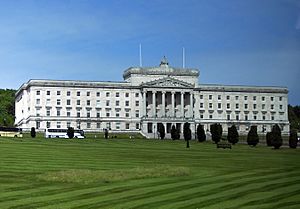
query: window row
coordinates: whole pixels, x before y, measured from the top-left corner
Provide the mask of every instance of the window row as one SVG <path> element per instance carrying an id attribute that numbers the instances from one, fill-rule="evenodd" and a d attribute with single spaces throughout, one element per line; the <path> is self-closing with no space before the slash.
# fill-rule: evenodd
<path id="1" fill-rule="evenodd" d="M 258 114 L 253 114 L 251 118 L 250 115 L 246 114 L 244 114 L 242 118 L 240 114 L 235 114 L 234 116 L 230 114 L 227 114 L 226 116 L 226 120 L 238 120 L 236 121 L 243 120 L 247 121 L 250 120 L 278 120 L 278 119 L 275 115 L 271 114 L 269 118 L 266 114 L 261 114 L 261 116 L 260 118 Z M 221 116 L 219 115 L 220 116 L 216 118 L 213 114 L 208 114 L 205 118 L 203 113 L 200 114 L 200 119 L 220 119 Z"/>
<path id="2" fill-rule="evenodd" d="M 91 100 L 87 100 L 84 102 L 81 100 L 76 100 L 76 103 L 74 103 L 78 106 L 83 105 L 90 106 L 92 105 L 92 101 Z M 105 106 L 110 106 L 112 102 L 109 100 L 107 100 L 103 101 L 102 99 L 102 103 L 105 102 Z M 55 104 L 57 105 L 55 106 L 60 106 L 62 105 L 62 101 L 61 99 L 57 99 Z M 97 100 L 96 99 L 95 104 L 97 107 L 101 106 L 101 100 Z M 130 101 L 126 100 L 125 102 L 124 100 L 124 105 L 127 107 L 131 106 L 130 105 Z M 71 99 L 67 99 L 66 101 L 66 105 L 69 106 L 70 106 L 72 102 Z M 48 106 L 52 105 L 50 99 L 46 99 L 46 105 Z M 36 99 L 36 105 L 39 106 L 41 105 L 41 99 Z M 120 100 L 116 100 L 115 102 L 115 106 L 120 106 Z M 138 100 L 136 101 L 135 102 L 135 106 L 139 106 L 140 104 Z"/>
<path id="3" fill-rule="evenodd" d="M 212 109 L 214 108 L 214 104 L 212 103 L 208 103 L 208 108 Z M 222 103 L 218 103 L 216 104 L 218 109 L 222 109 Z M 230 103 L 227 103 L 226 105 L 226 109 L 230 109 L 232 108 Z M 241 105 L 238 103 L 235 104 L 235 109 L 239 109 Z M 272 110 L 274 110 L 275 106 L 276 105 L 272 104 L 268 107 Z M 244 109 L 249 109 L 249 104 L 245 104 L 243 105 Z M 261 109 L 265 110 L 266 108 L 266 104 L 261 104 Z M 257 109 L 258 107 L 258 105 L 257 104 L 253 104 L 252 107 L 253 109 Z M 204 103 L 200 103 L 200 108 L 204 108 Z M 280 104 L 279 107 L 280 110 L 283 110 L 283 105 Z"/>
<path id="4" fill-rule="evenodd" d="M 244 99 L 244 101 L 248 101 L 250 97 L 250 96 L 243 96 L 235 95 L 237 96 L 230 95 L 226 95 L 226 100 L 231 100 L 235 99 L 236 100 Z M 209 100 L 213 100 L 214 96 L 218 97 L 217 98 L 217 100 L 222 100 L 222 95 L 208 95 L 208 98 Z M 257 101 L 258 97 L 259 96 L 252 96 L 251 97 L 253 101 Z M 266 101 L 267 96 L 261 96 L 261 101 Z M 274 101 L 275 99 L 275 97 L 274 96 L 270 96 L 270 101 Z M 278 101 L 283 101 L 283 97 L 281 96 L 279 96 L 278 99 Z M 200 95 L 200 99 L 204 99 L 204 95 Z"/>
<path id="5" fill-rule="evenodd" d="M 95 96 L 100 97 L 101 93 L 105 93 L 105 96 L 108 97 L 112 96 L 119 97 L 120 97 L 120 92 L 114 92 L 114 94 L 111 92 L 95 92 Z M 47 96 L 53 95 L 57 95 L 58 96 L 62 95 L 62 91 L 58 90 L 57 91 L 53 91 L 47 90 L 46 93 Z M 80 91 L 76 91 L 76 92 L 76 96 L 80 96 L 83 95 L 84 92 L 86 96 L 91 96 L 91 91 L 82 92 Z M 75 92 L 67 91 L 65 93 L 66 96 L 71 96 L 72 92 L 74 94 Z M 129 92 L 125 92 L 124 95 L 125 97 L 129 97 L 130 95 L 130 93 Z M 41 95 L 41 91 L 39 90 L 37 90 L 36 93 L 36 95 Z M 140 94 L 138 93 L 134 93 L 135 97 L 139 97 Z"/>

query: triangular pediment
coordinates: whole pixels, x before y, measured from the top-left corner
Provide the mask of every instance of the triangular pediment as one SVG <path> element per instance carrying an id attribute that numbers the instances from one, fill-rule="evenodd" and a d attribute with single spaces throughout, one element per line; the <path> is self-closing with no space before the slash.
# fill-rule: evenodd
<path id="1" fill-rule="evenodd" d="M 193 88 L 194 86 L 194 85 L 180 80 L 169 77 L 164 77 L 166 78 L 159 79 L 144 83 L 140 84 L 143 86 L 152 87 L 170 87 L 189 88 Z"/>

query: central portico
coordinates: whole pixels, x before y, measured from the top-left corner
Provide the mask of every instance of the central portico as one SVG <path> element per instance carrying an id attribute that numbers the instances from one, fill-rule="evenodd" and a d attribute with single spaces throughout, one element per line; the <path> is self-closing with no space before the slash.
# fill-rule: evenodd
<path id="1" fill-rule="evenodd" d="M 169 133 L 172 125 L 175 124 L 177 129 L 181 130 L 182 124 L 186 122 L 194 123 L 194 114 L 193 110 L 194 98 L 194 94 L 193 90 L 197 86 L 199 73 L 198 69 L 190 69 L 169 67 L 167 59 L 164 57 L 158 67 L 150 68 L 144 68 L 140 67 L 130 68 L 124 72 L 124 80 L 132 83 L 132 85 L 139 85 L 141 89 L 142 97 L 141 125 L 143 133 L 156 133 L 156 128 L 158 123 L 162 123 L 166 129 L 167 133 Z"/>

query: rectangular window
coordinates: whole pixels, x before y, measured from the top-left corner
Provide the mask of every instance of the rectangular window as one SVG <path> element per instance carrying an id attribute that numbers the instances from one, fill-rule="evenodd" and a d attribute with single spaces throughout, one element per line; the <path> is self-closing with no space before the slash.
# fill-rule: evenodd
<path id="1" fill-rule="evenodd" d="M 125 97 L 129 97 L 129 93 L 125 93 Z"/>
<path id="2" fill-rule="evenodd" d="M 209 116 L 209 119 L 212 119 L 213 117 L 211 113 Z"/>
<path id="3" fill-rule="evenodd" d="M 40 99 L 36 99 L 36 105 L 40 105 Z"/>
<path id="4" fill-rule="evenodd" d="M 244 96 L 244 97 L 245 102 L 248 98 L 248 96 Z"/>
<path id="5" fill-rule="evenodd" d="M 230 120 L 230 114 L 227 115 L 227 120 Z"/>
<path id="6" fill-rule="evenodd" d="M 135 103 L 135 107 L 136 105 L 138 108 L 139 104 L 139 101 L 136 101 Z"/>
<path id="7" fill-rule="evenodd" d="M 256 101 L 256 96 L 253 96 L 253 101 Z"/>
<path id="8" fill-rule="evenodd" d="M 61 91 L 57 91 L 57 95 L 60 96 L 61 95 Z"/>
<path id="9" fill-rule="evenodd" d="M 221 103 L 218 103 L 218 109 L 221 109 L 222 107 Z"/>
<path id="10" fill-rule="evenodd" d="M 138 123 L 136 123 L 136 129 L 139 130 L 140 128 L 140 124 Z"/>
<path id="11" fill-rule="evenodd" d="M 57 128 L 61 128 L 61 122 L 57 122 Z"/>
<path id="12" fill-rule="evenodd" d="M 90 111 L 87 111 L 87 118 L 90 118 L 91 114 Z"/>
<path id="13" fill-rule="evenodd" d="M 47 95 L 49 96 L 50 95 L 50 91 L 47 91 L 46 94 Z"/>
<path id="14" fill-rule="evenodd" d="M 238 100 L 239 98 L 239 96 L 235 96 L 235 99 Z"/>
<path id="15" fill-rule="evenodd" d="M 200 99 L 203 99 L 203 95 L 200 95 Z"/>
<path id="16" fill-rule="evenodd" d="M 203 103 L 200 103 L 200 108 L 203 108 Z"/>
<path id="17" fill-rule="evenodd" d="M 71 92 L 69 91 L 67 91 L 67 96 L 70 96 L 71 94 Z"/>
<path id="18" fill-rule="evenodd" d="M 230 109 L 230 103 L 227 103 L 227 109 Z"/>
<path id="19" fill-rule="evenodd" d="M 106 113 L 106 117 L 110 117 L 110 112 L 108 110 Z"/>
<path id="20" fill-rule="evenodd" d="M 91 102 L 90 100 L 87 100 L 87 106 L 90 106 Z"/>
<path id="21" fill-rule="evenodd" d="M 279 107 L 281 111 L 283 109 L 283 105 L 281 105 Z"/>
<path id="22" fill-rule="evenodd" d="M 209 100 L 212 100 L 212 95 L 209 95 Z"/>
<path id="23" fill-rule="evenodd" d="M 130 117 L 129 110 L 126 110 L 125 117 Z"/>
<path id="24" fill-rule="evenodd" d="M 129 105 L 129 101 L 125 101 L 125 106 L 128 107 Z"/>
<path id="25" fill-rule="evenodd" d="M 239 109 L 239 105 L 240 104 L 236 103 L 236 109 Z"/>
<path id="26" fill-rule="evenodd" d="M 131 124 L 127 123 L 126 122 L 125 127 L 128 131 L 130 127 L 130 125 Z"/>
<path id="27" fill-rule="evenodd" d="M 91 129 L 89 128 L 91 128 L 91 123 L 89 122 L 87 122 L 87 128 Z"/>
<path id="28" fill-rule="evenodd" d="M 120 128 L 120 122 L 117 122 L 116 125 L 116 129 L 119 130 Z"/>
<path id="29" fill-rule="evenodd" d="M 100 92 L 97 92 L 96 95 L 98 97 L 100 97 Z"/>
<path id="30" fill-rule="evenodd" d="M 200 114 L 200 118 L 203 119 L 204 117 L 204 115 L 202 114 Z"/>
<path id="31" fill-rule="evenodd" d="M 67 105 L 71 105 L 71 100 L 69 98 L 67 101 Z"/>
<path id="32" fill-rule="evenodd" d="M 257 116 L 258 115 L 254 114 L 253 119 L 256 120 L 257 120 Z"/>
<path id="33" fill-rule="evenodd" d="M 118 92 L 116 92 L 116 97 L 119 97 L 120 93 Z"/>
<path id="34" fill-rule="evenodd" d="M 264 121 L 266 119 L 265 115 L 263 115 L 262 118 Z"/>
<path id="35" fill-rule="evenodd" d="M 71 112 L 69 111 L 67 111 L 67 117 L 70 117 L 71 116 Z"/>
<path id="36" fill-rule="evenodd" d="M 96 106 L 99 107 L 100 107 L 100 100 L 96 100 Z"/>
<path id="37" fill-rule="evenodd" d="M 262 104 L 262 109 L 265 109 L 265 104 Z"/>
<path id="38" fill-rule="evenodd" d="M 265 101 L 265 97 L 263 95 L 262 100 L 263 101 Z"/>
<path id="39" fill-rule="evenodd" d="M 218 95 L 218 100 L 221 100 L 221 95 Z"/>
<path id="40" fill-rule="evenodd" d="M 274 109 L 274 105 L 272 103 L 271 108 L 272 111 Z"/>
<path id="41" fill-rule="evenodd" d="M 253 104 L 253 109 L 256 109 L 257 108 L 257 104 Z"/>
<path id="42" fill-rule="evenodd" d="M 80 100 L 77 100 L 77 105 L 80 105 Z"/>
<path id="43" fill-rule="evenodd" d="M 59 110 L 57 110 L 57 116 L 60 116 L 61 111 Z"/>
<path id="44" fill-rule="evenodd" d="M 51 104 L 51 100 L 50 99 L 46 99 L 46 105 L 50 105 Z"/>
<path id="45" fill-rule="evenodd" d="M 61 104 L 61 100 L 59 99 L 57 99 L 57 105 L 60 106 Z"/>
<path id="46" fill-rule="evenodd" d="M 279 101 L 282 101 L 282 97 L 279 97 Z"/>
<path id="47" fill-rule="evenodd" d="M 269 98 L 272 100 L 270 101 L 274 101 L 274 97 Z"/>
<path id="48" fill-rule="evenodd" d="M 77 96 L 80 96 L 80 91 L 77 91 Z"/>
<path id="49" fill-rule="evenodd" d="M 97 128 L 100 129 L 101 127 L 101 123 L 99 122 L 97 122 Z"/>
<path id="50" fill-rule="evenodd" d="M 106 106 L 109 106 L 110 105 L 110 101 L 108 100 L 106 100 Z"/>
<path id="51" fill-rule="evenodd" d="M 248 120 L 248 115 L 245 115 L 245 120 Z"/>
<path id="52" fill-rule="evenodd" d="M 77 111 L 77 117 L 80 118 L 80 111 Z"/>
<path id="53" fill-rule="evenodd" d="M 67 126 L 68 128 L 71 127 L 71 122 L 67 122 Z"/>
<path id="54" fill-rule="evenodd" d="M 239 120 L 239 115 L 236 115 L 236 120 Z"/>
<path id="55" fill-rule="evenodd" d="M 271 120 L 274 120 L 275 119 L 273 115 L 271 116 Z"/>
<path id="56" fill-rule="evenodd" d="M 136 110 L 135 115 L 138 119 L 139 117 L 139 112 L 140 111 Z"/>
<path id="57" fill-rule="evenodd" d="M 51 126 L 51 122 L 47 122 L 46 125 L 47 128 L 50 128 Z"/>
<path id="58" fill-rule="evenodd" d="M 51 113 L 50 109 L 47 109 L 46 112 L 46 116 L 50 116 L 50 111 Z"/>
<path id="59" fill-rule="evenodd" d="M 209 108 L 213 108 L 213 104 L 211 103 L 209 103 Z"/>
<path id="60" fill-rule="evenodd" d="M 244 104 L 244 108 L 247 109 L 248 109 L 248 104 Z"/>
<path id="61" fill-rule="evenodd" d="M 120 113 L 119 110 L 116 110 L 116 117 L 120 117 Z"/>
<path id="62" fill-rule="evenodd" d="M 88 90 L 87 95 L 88 96 L 90 96 L 90 92 Z"/>
<path id="63" fill-rule="evenodd" d="M 139 93 L 135 93 L 135 97 L 138 98 L 139 97 Z"/>
<path id="64" fill-rule="evenodd" d="M 227 100 L 230 100 L 230 96 L 228 94 L 226 97 Z"/>
<path id="65" fill-rule="evenodd" d="M 106 92 L 106 97 L 109 97 L 110 96 L 110 92 Z"/>
<path id="66" fill-rule="evenodd" d="M 101 114 L 100 116 L 100 111 L 97 111 L 97 118 L 100 118 Z"/>
<path id="67" fill-rule="evenodd" d="M 40 95 L 40 91 L 36 91 L 36 95 Z"/>

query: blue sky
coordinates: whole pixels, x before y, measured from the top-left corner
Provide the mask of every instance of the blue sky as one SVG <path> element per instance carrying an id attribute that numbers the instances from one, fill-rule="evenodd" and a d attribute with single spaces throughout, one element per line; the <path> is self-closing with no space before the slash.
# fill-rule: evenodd
<path id="1" fill-rule="evenodd" d="M 107 1 L 95 0 L 40 0 L 34 1 L 0 0 L 0 73 L 1 77 L 0 88 L 17 88 L 23 83 L 30 79 L 65 79 L 111 81 L 122 81 L 123 71 L 129 67 L 139 65 L 139 43 L 143 46 L 143 66 L 157 66 L 164 55 L 168 58 L 170 65 L 176 67 L 182 66 L 182 46 L 186 51 L 186 67 L 200 68 L 200 83 L 279 86 L 287 86 L 289 90 L 289 103 L 295 105 L 300 103 L 300 0 L 292 0 L 175 0 L 171 1 L 167 0 L 114 0 Z"/>

